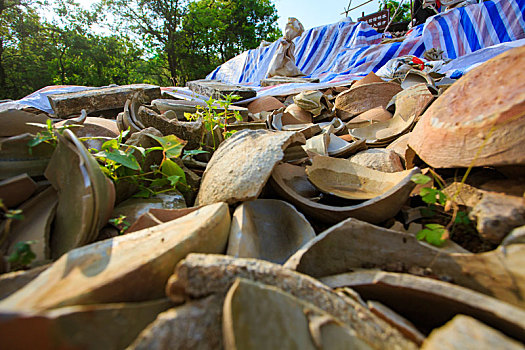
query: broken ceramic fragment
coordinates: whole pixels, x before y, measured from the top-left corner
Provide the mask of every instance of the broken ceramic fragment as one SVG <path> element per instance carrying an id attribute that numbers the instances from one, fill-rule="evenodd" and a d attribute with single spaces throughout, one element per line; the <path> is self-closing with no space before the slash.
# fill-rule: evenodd
<path id="1" fill-rule="evenodd" d="M 394 116 L 389 120 L 372 124 L 368 126 L 350 130 L 350 134 L 355 137 L 361 139 L 366 139 L 369 146 L 382 146 L 389 143 L 402 134 L 407 132 L 428 105 L 434 98 L 424 84 L 419 84 L 402 91 L 396 95 L 396 108 Z"/>
<path id="2" fill-rule="evenodd" d="M 524 346 L 520 343 L 496 330 L 471 317 L 463 315 L 457 315 L 442 327 L 435 329 L 425 341 L 421 349 L 424 350 L 439 350 L 443 349 L 454 350 L 490 350 L 494 349 L 517 350 L 523 350 Z"/>
<path id="3" fill-rule="evenodd" d="M 30 242 L 31 251 L 36 255 L 32 262 L 32 266 L 46 262 L 50 257 L 50 243 L 49 239 L 50 235 L 51 227 L 55 215 L 58 198 L 56 191 L 50 185 L 49 187 L 26 202 L 19 207 L 23 214 L 23 219 L 12 222 L 7 238 L 8 246 L 7 255 L 11 255 L 16 249 L 17 242 Z"/>
<path id="4" fill-rule="evenodd" d="M 46 143 L 41 143 L 29 150 L 28 143 L 33 140 L 36 136 L 27 133 L 7 138 L 0 138 L 0 180 L 2 180 L 25 173 L 29 176 L 39 176 L 43 175 L 46 168 L 54 151 L 54 147 L 50 144 Z"/>
<path id="5" fill-rule="evenodd" d="M 205 298 L 185 303 L 185 304 L 168 310 L 162 313 L 147 327 L 142 331 L 133 343 L 126 349 L 133 350 L 163 350 L 168 349 L 175 350 L 192 349 L 213 350 L 222 349 L 223 344 L 222 329 L 222 308 L 224 296 L 212 295 Z"/>
<path id="6" fill-rule="evenodd" d="M 102 144 L 109 139 L 116 138 L 119 134 L 119 130 L 115 121 L 103 118 L 93 117 L 87 117 L 87 114 L 85 120 L 79 123 L 75 121 L 74 125 L 81 125 L 81 127 L 71 127 L 70 130 L 79 138 L 87 138 L 82 141 L 87 149 L 93 148 L 101 151 Z M 54 127 L 57 128 L 67 125 L 69 125 L 70 119 L 55 123 Z M 100 137 L 106 139 L 96 139 Z"/>
<path id="7" fill-rule="evenodd" d="M 308 91 L 304 91 L 294 96 L 293 98 L 295 105 L 296 105 L 303 110 L 311 113 L 314 118 L 320 115 L 325 110 L 331 110 L 331 103 L 327 99 L 325 95 L 321 92 L 316 90 L 310 90 Z"/>
<path id="8" fill-rule="evenodd" d="M 384 82 L 383 80 L 372 71 L 373 72 L 371 72 L 361 79 L 356 81 L 351 85 L 350 89 L 354 89 L 360 86 L 367 84 L 376 83 L 380 83 Z"/>
<path id="9" fill-rule="evenodd" d="M 431 278 L 399 273 L 386 272 L 374 270 L 364 270 L 362 271 L 323 277 L 320 281 L 333 288 L 349 287 L 355 290 L 365 299 L 377 300 L 391 308 L 417 325 L 421 329 L 429 330 L 438 327 L 449 320 L 458 313 L 474 317 L 488 325 L 497 329 L 522 341 L 525 341 L 525 310 L 469 289 Z"/>
<path id="10" fill-rule="evenodd" d="M 319 308 L 277 288 L 243 279 L 238 279 L 232 286 L 226 296 L 223 308 L 223 328 L 224 346 L 225 350 L 248 349 L 295 349 L 373 349 L 357 336 L 354 331 Z"/>
<path id="11" fill-rule="evenodd" d="M 18 206 L 30 197 L 37 189 L 37 184 L 26 174 L 20 174 L 20 175 L 0 181 L 0 198 L 4 206 L 8 208 L 12 208 Z"/>
<path id="12" fill-rule="evenodd" d="M 339 94 L 336 98 L 335 103 L 335 107 L 337 115 L 342 121 L 347 121 L 353 117 L 369 110 L 373 108 L 381 106 L 386 107 L 391 98 L 402 90 L 399 84 L 387 82 L 381 82 L 379 83 L 373 83 L 362 85 Z"/>
<path id="13" fill-rule="evenodd" d="M 282 118 L 282 125 L 295 124 L 305 124 L 312 123 L 313 119 L 313 116 L 311 112 L 304 109 L 300 107 L 296 104 L 292 104 L 285 108 Z"/>
<path id="14" fill-rule="evenodd" d="M 36 134 L 42 130 L 42 128 L 38 126 L 27 124 L 30 123 L 36 123 L 46 125 L 46 123 L 49 118 L 46 114 L 42 113 L 38 114 L 16 109 L 13 109 L 0 112 L 0 137 L 11 137 L 26 133 Z"/>
<path id="15" fill-rule="evenodd" d="M 367 342 L 376 349 L 416 349 L 415 344 L 405 338 L 396 330 L 374 315 L 365 307 L 356 301 L 346 296 L 338 294 L 320 282 L 308 276 L 296 273 L 279 265 L 261 260 L 240 258 L 234 258 L 229 256 L 206 254 L 190 254 L 176 266 L 175 274 L 169 280 L 166 287 L 166 294 L 177 303 L 188 298 L 195 299 L 216 293 L 225 294 L 237 278 L 243 278 L 277 287 L 297 298 L 312 304 L 328 313 L 354 330 L 359 337 Z"/>
<path id="16" fill-rule="evenodd" d="M 201 208 L 202 207 L 190 207 L 192 208 L 174 209 L 162 209 L 152 208 L 137 218 L 126 231 L 126 233 L 130 233 L 148 228 L 159 225 L 163 223 L 177 219 L 182 217 L 192 212 Z"/>
<path id="17" fill-rule="evenodd" d="M 57 258 L 72 249 L 91 242 L 97 237 L 99 231 L 106 223 L 112 211 L 115 200 L 115 190 L 113 184 L 102 172 L 97 162 L 70 130 L 65 130 L 63 135 L 58 135 L 58 144 L 46 170 L 45 175 L 58 193 L 59 201 L 56 214 L 56 218 L 50 241 L 51 251 L 51 257 Z"/>
<path id="18" fill-rule="evenodd" d="M 266 130 L 244 130 L 236 133 L 220 145 L 213 155 L 203 175 L 201 186 L 196 199 L 196 205 L 204 205 L 221 201 L 232 204 L 237 202 L 256 199 L 260 194 L 274 167 L 284 156 L 284 150 L 290 145 L 296 142 L 304 143 L 304 137 L 301 133 L 285 132 L 274 132 Z"/>
<path id="19" fill-rule="evenodd" d="M 34 279 L 46 269 L 51 265 L 42 265 L 44 266 L 35 267 L 28 270 L 22 270 L 6 273 L 0 275 L 0 300 L 4 299 L 10 295 L 17 291 L 23 287 Z"/>
<path id="20" fill-rule="evenodd" d="M 228 244 L 227 254 L 237 257 L 250 258 L 256 258 L 282 264 L 298 249 L 315 236 L 315 232 L 307 220 L 291 205 L 283 201 L 271 199 L 257 199 L 259 200 L 245 202 L 235 209 L 232 221 Z"/>
<path id="21" fill-rule="evenodd" d="M 501 300 L 521 307 L 525 307 L 525 277 L 524 260 L 525 244 L 514 244 L 484 253 L 454 253 L 457 249 L 450 250 L 435 247 L 419 241 L 412 235 L 386 229 L 354 219 L 348 219 L 323 232 L 292 256 L 284 266 L 315 277 L 334 275 L 365 266 L 369 268 L 378 268 L 403 272 L 426 271 L 432 275 Z"/>
<path id="22" fill-rule="evenodd" d="M 347 128 L 350 129 L 364 127 L 370 125 L 374 123 L 386 121 L 391 119 L 394 116 L 382 106 L 380 106 L 368 110 L 368 111 L 364 112 L 353 118 L 346 123 Z"/>
<path id="23" fill-rule="evenodd" d="M 368 149 L 360 152 L 348 158 L 350 161 L 359 165 L 367 167 L 374 170 L 390 173 L 405 171 L 400 158 L 393 150 L 379 149 Z"/>
<path id="24" fill-rule="evenodd" d="M 154 320 L 157 314 L 169 308 L 172 303 L 165 299 L 137 303 L 124 303 L 71 306 L 38 313 L 0 313 L 0 335 L 4 347 L 11 349 L 123 349 L 131 343 L 144 327 Z M 25 336 L 29 332 L 32 336 Z"/>
<path id="25" fill-rule="evenodd" d="M 164 287 L 177 262 L 191 252 L 219 253 L 225 251 L 230 225 L 229 207 L 224 203 L 217 203 L 202 208 L 179 219 L 162 224 L 151 229 L 147 229 L 103 241 L 70 251 L 55 262 L 52 266 L 23 288 L 0 302 L 0 310 L 29 311 L 44 310 L 64 306 L 116 302 L 144 301 L 164 296 Z"/>
<path id="26" fill-rule="evenodd" d="M 285 107 L 285 105 L 276 98 L 272 96 L 264 96 L 257 99 L 249 103 L 247 107 L 250 113 L 254 114 L 259 113 L 263 111 L 270 112 Z"/>
<path id="27" fill-rule="evenodd" d="M 344 158 L 349 156 L 357 152 L 366 146 L 366 140 L 360 140 L 348 142 L 334 134 L 330 133 L 329 136 L 329 143 L 327 148 L 327 152 L 329 156 L 333 157 L 337 157 Z"/>
<path id="28" fill-rule="evenodd" d="M 412 186 L 410 178 L 414 174 L 410 170 L 393 173 L 388 173 L 376 170 L 354 163 L 350 160 L 319 156 L 313 158 L 312 165 L 306 167 L 306 173 L 309 179 L 319 190 L 342 198 L 360 200 L 366 200 L 385 195 L 388 193 L 392 194 L 394 188 L 405 186 Z"/>
<path id="29" fill-rule="evenodd" d="M 323 222 L 333 224 L 345 219 L 352 217 L 372 223 L 379 223 L 391 218 L 399 211 L 404 203 L 408 198 L 415 184 L 409 179 L 415 174 L 419 173 L 419 169 L 415 168 L 411 170 L 411 173 L 407 173 L 406 178 L 382 195 L 360 203 L 346 206 L 336 206 L 319 203 L 311 199 L 314 196 L 306 197 L 300 193 L 305 189 L 307 193 L 311 193 L 316 190 L 310 183 L 303 167 L 296 166 L 289 164 L 280 164 L 275 169 L 271 177 L 270 183 L 276 192 L 282 197 L 294 205 L 302 212 Z M 302 189 L 298 193 L 296 188 Z"/>
<path id="30" fill-rule="evenodd" d="M 525 164 L 525 153 L 522 148 L 525 133 L 523 133 L 525 118 L 525 71 L 516 69 L 525 63 L 525 47 L 521 46 L 508 51 L 490 60 L 470 71 L 448 89 L 430 106 L 414 129 L 409 140 L 409 145 L 423 161 L 433 167 L 444 168 L 478 166 L 498 166 L 514 164 Z"/>
<path id="31" fill-rule="evenodd" d="M 256 91 L 248 87 L 243 86 L 224 83 L 219 80 L 212 80 L 202 79 L 187 82 L 186 85 L 190 90 L 199 94 L 210 97 L 217 100 L 222 100 L 225 96 L 230 95 L 236 95 L 241 97 L 241 100 L 252 98 L 256 96 Z"/>

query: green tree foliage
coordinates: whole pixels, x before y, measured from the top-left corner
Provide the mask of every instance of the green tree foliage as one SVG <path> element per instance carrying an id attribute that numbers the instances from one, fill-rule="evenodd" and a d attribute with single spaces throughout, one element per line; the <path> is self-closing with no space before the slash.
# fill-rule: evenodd
<path id="1" fill-rule="evenodd" d="M 404 22 L 409 22 L 411 18 L 410 4 L 410 0 L 405 0 L 391 23 Z M 393 16 L 400 3 L 399 1 L 391 0 L 381 0 L 379 11 L 388 8 L 390 12 L 390 16 Z"/>

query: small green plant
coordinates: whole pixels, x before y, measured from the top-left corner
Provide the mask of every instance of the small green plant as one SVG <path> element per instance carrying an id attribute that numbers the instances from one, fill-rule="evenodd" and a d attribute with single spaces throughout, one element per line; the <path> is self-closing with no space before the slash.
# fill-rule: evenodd
<path id="1" fill-rule="evenodd" d="M 30 245 L 36 243 L 36 241 L 25 241 L 23 242 L 18 242 L 15 244 L 13 253 L 8 257 L 8 261 L 11 265 L 11 270 L 16 270 L 24 268 L 27 268 L 36 257 L 36 255 L 31 249 Z"/>
<path id="2" fill-rule="evenodd" d="M 121 235 L 125 233 L 130 226 L 130 223 L 125 219 L 128 218 L 124 215 L 119 215 L 118 217 L 110 219 L 109 222 L 110 223 L 119 229 L 119 234 Z"/>
<path id="3" fill-rule="evenodd" d="M 433 245 L 440 246 L 450 237 L 450 233 L 454 228 L 456 224 L 467 225 L 471 223 L 466 212 L 460 211 L 458 205 L 447 196 L 442 190 L 432 187 L 423 187 L 420 191 L 421 199 L 429 206 L 420 212 L 423 216 L 429 218 L 437 215 L 437 207 L 441 206 L 448 222 L 446 226 L 436 223 L 426 224 L 424 228 L 418 232 L 416 236 L 418 240 L 424 240 Z M 425 185 L 432 181 L 431 177 L 421 174 L 416 174 L 411 179 L 415 184 Z M 434 171 L 430 169 L 432 175 L 442 189 L 444 186 L 444 181 Z M 445 214 L 453 210 L 451 215 Z"/>
<path id="4" fill-rule="evenodd" d="M 57 137 L 55 132 L 62 134 L 64 130 L 69 129 L 75 127 L 82 127 L 82 125 L 71 124 L 58 127 L 54 126 L 51 119 L 47 119 L 46 124 L 36 123 L 26 123 L 29 125 L 36 126 L 42 128 L 42 131 L 38 132 L 35 137 L 28 142 L 29 154 L 32 154 L 32 149 L 37 146 L 43 143 L 49 144 L 55 147 L 57 143 Z"/>
<path id="5" fill-rule="evenodd" d="M 240 96 L 230 94 L 225 96 L 220 100 L 216 100 L 210 97 L 210 98 L 206 103 L 206 107 L 197 105 L 197 113 L 192 114 L 190 113 L 185 113 L 185 116 L 188 121 L 195 121 L 202 118 L 206 131 L 211 135 L 213 144 L 211 147 L 214 151 L 218 146 L 219 140 L 216 139 L 214 132 L 215 127 L 222 129 L 222 134 L 225 140 L 236 132 L 236 130 L 228 130 L 228 119 L 233 118 L 239 121 L 242 121 L 242 117 L 238 111 L 232 111 L 230 107 L 234 101 L 240 99 Z M 205 147 L 207 146 L 204 142 L 204 134 L 200 146 Z M 223 110 L 221 113 L 217 111 L 219 108 Z"/>
<path id="6" fill-rule="evenodd" d="M 23 220 L 24 218 L 23 213 L 21 209 L 8 209 L 0 197 L 0 221 L 5 219 L 5 223 L 3 232 L 0 232 L 0 246 L 4 242 L 8 235 L 10 231 L 13 220 Z"/>

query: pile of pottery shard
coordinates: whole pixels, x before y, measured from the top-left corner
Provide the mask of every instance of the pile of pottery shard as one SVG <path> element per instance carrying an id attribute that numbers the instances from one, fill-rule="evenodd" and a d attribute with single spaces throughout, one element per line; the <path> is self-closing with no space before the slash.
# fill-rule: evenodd
<path id="1" fill-rule="evenodd" d="M 261 97 L 237 109 L 244 118 L 225 127 L 236 132 L 224 141 L 222 130 L 209 131 L 202 120 L 185 121 L 184 112 L 195 113 L 197 102 L 162 97 L 158 86 L 117 87 L 49 97 L 55 112 L 54 127 L 76 124 L 59 135 L 56 146 L 41 142 L 28 153 L 27 145 L 41 129 L 33 123 L 46 123 L 50 116 L 33 111 L 21 110 L 0 113 L 0 195 L 5 210 L 22 209 L 23 220 L 3 219 L 1 247 L 4 258 L 0 280 L 0 339 L 5 349 L 195 349 L 523 349 L 525 340 L 525 151 L 521 148 L 525 139 L 525 61 L 524 47 L 513 49 L 477 67 L 456 81 L 412 71 L 399 81 L 385 82 L 372 73 L 354 84 L 287 96 Z M 100 149 L 102 143 L 129 129 L 125 143 L 144 148 L 158 146 L 152 136 L 174 135 L 186 141 L 185 151 L 205 147 L 209 154 L 190 154 L 179 161 L 191 190 L 181 193 L 174 188 L 147 199 L 134 197 L 136 184 L 110 181 L 88 149 Z M 469 215 L 473 229 L 455 234 L 440 248 L 419 240 L 415 236 L 430 221 L 424 214 L 426 207 L 419 194 L 422 187 L 410 179 L 421 172 L 441 179 L 444 193 Z M 6 258 L 14 253 L 18 242 L 28 242 L 36 256 L 29 269 L 12 272 Z M 125 216 L 131 227 L 121 236 L 115 222 L 108 219 Z M 155 166 L 163 156 L 151 151 L 143 162 Z M 105 112 L 106 118 L 87 116 L 111 105 L 117 115 Z M 433 219 L 447 215 L 447 208 L 437 207 Z"/>

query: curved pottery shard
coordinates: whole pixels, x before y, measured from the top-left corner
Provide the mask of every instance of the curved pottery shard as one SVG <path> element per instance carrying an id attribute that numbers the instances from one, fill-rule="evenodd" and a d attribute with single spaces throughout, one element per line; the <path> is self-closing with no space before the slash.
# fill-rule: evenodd
<path id="1" fill-rule="evenodd" d="M 416 126 L 407 144 L 431 167 L 444 168 L 476 166 L 497 166 L 515 164 L 525 164 L 525 153 L 522 146 L 525 140 L 525 70 L 515 68 L 525 66 L 525 47 L 522 46 L 508 51 L 490 60 L 469 72 L 454 84 L 430 106 Z"/>
<path id="2" fill-rule="evenodd" d="M 346 125 L 349 129 L 358 128 L 364 127 L 378 122 L 382 122 L 390 120 L 394 116 L 382 106 L 378 107 L 375 107 L 357 116 L 346 123 Z"/>
<path id="3" fill-rule="evenodd" d="M 325 311 L 345 324 L 376 349 L 416 349 L 415 344 L 403 337 L 399 332 L 377 317 L 367 308 L 352 298 L 342 294 L 336 293 L 330 288 L 311 277 L 263 260 L 238 258 L 223 255 L 207 254 L 190 254 L 178 264 L 166 287 L 166 293 L 172 300 L 179 302 L 187 298 L 197 299 L 210 295 L 225 295 L 237 278 L 242 278 L 274 286 Z"/>
<path id="4" fill-rule="evenodd" d="M 229 290 L 225 299 L 223 309 L 223 328 L 224 346 L 225 350 L 250 349 L 306 349 L 372 349 L 369 345 L 360 340 L 351 329 L 322 310 L 277 288 L 243 279 L 238 279 Z"/>
<path id="5" fill-rule="evenodd" d="M 368 126 L 350 130 L 350 134 L 354 137 L 367 140 L 367 145 L 374 146 L 372 145 L 380 146 L 393 140 L 404 133 L 407 132 L 428 105 L 434 98 L 427 88 L 425 84 L 419 84 L 402 91 L 396 95 L 396 110 L 394 116 L 388 120 L 372 124 Z"/>
<path id="6" fill-rule="evenodd" d="M 339 94 L 336 98 L 335 105 L 337 116 L 344 121 L 347 121 L 351 118 L 373 108 L 382 106 L 386 108 L 386 107 L 393 96 L 402 91 L 402 89 L 399 84 L 388 82 L 382 82 L 380 83 L 373 83 L 362 85 Z"/>
<path id="7" fill-rule="evenodd" d="M 301 133 L 287 132 L 274 132 L 266 130 L 244 130 L 236 133 L 220 145 L 213 155 L 203 175 L 200 189 L 198 193 L 195 206 L 202 205 L 223 201 L 232 204 L 238 202 L 256 199 L 261 192 L 276 164 L 283 159 L 285 149 L 290 145 L 297 142 L 304 145 L 305 139 Z"/>
<path id="8" fill-rule="evenodd" d="M 143 328 L 153 321 L 158 314 L 170 307 L 171 304 L 167 298 L 139 303 L 125 303 L 86 305 L 65 307 L 39 313 L 8 313 L 0 314 L 0 336 L 3 346 L 7 349 L 123 349 L 130 344 Z M 32 336 L 25 336 L 28 332 Z"/>
<path id="9" fill-rule="evenodd" d="M 220 253 L 225 250 L 230 226 L 230 217 L 228 207 L 225 203 L 218 203 L 200 209 L 181 218 L 162 224 L 151 229 L 147 229 L 103 241 L 73 250 L 60 258 L 52 266 L 23 288 L 0 303 L 0 310 L 43 310 L 64 306 L 114 302 L 142 301 L 163 297 L 165 285 L 177 262 L 191 252 Z"/>
<path id="10" fill-rule="evenodd" d="M 409 272 L 429 269 L 433 275 L 445 280 L 449 280 L 458 285 L 477 291 L 518 306 L 525 307 L 525 244 L 517 244 L 484 253 L 475 254 L 469 253 L 451 253 L 444 249 L 437 248 L 418 241 L 415 236 L 379 227 L 354 219 L 348 219 L 323 232 L 292 256 L 284 266 L 317 278 L 342 273 L 365 266 L 369 268 L 395 269 Z"/>
<path id="11" fill-rule="evenodd" d="M 59 200 L 54 228 L 51 237 L 51 257 L 56 258 L 72 249 L 91 242 L 96 239 L 99 230 L 105 225 L 111 214 L 115 199 L 115 190 L 113 184 L 102 172 L 97 162 L 85 148 L 71 130 L 64 130 L 64 136 L 58 136 L 58 145 L 45 172 L 46 176 L 58 193 Z"/>
<path id="12" fill-rule="evenodd" d="M 405 274 L 370 270 L 324 277 L 320 280 L 331 288 L 348 287 L 353 289 L 366 299 L 377 300 L 393 309 L 421 328 L 429 330 L 441 326 L 457 314 L 463 314 L 471 316 L 495 328 L 520 340 L 525 342 L 525 310 L 516 307 L 472 290 L 445 282 L 426 277 L 422 277 Z"/>
<path id="13" fill-rule="evenodd" d="M 410 184 L 412 173 L 410 170 L 390 173 L 379 171 L 354 163 L 350 160 L 319 156 L 313 158 L 312 165 L 306 167 L 306 173 L 310 181 L 318 188 L 322 191 L 343 198 L 361 200 L 371 199 L 383 195 L 400 183 L 406 185 Z"/>
<path id="14" fill-rule="evenodd" d="M 227 254 L 237 257 L 256 258 L 282 264 L 302 246 L 315 237 L 315 232 L 307 220 L 291 205 L 283 201 L 271 199 L 260 199 L 244 203 L 235 210 L 230 231 Z"/>
<path id="15" fill-rule="evenodd" d="M 86 148 L 93 148 L 100 150 L 104 142 L 111 138 L 116 138 L 119 134 L 119 130 L 115 121 L 98 117 L 86 117 L 85 120 L 80 123 L 72 123 L 75 124 L 81 124 L 83 127 L 72 127 L 71 130 L 78 138 L 102 137 L 107 139 L 89 139 L 82 141 Z M 65 126 L 66 125 L 71 124 L 72 119 L 67 119 L 55 124 L 55 127 Z"/>
<path id="16" fill-rule="evenodd" d="M 417 168 L 411 169 L 403 180 L 395 185 L 383 194 L 355 205 L 339 207 L 318 203 L 304 197 L 294 189 L 298 187 L 302 189 L 306 189 L 310 192 L 312 186 L 308 179 L 304 168 L 288 164 L 280 164 L 275 169 L 272 175 L 270 183 L 279 195 L 297 207 L 301 212 L 313 217 L 323 222 L 334 224 L 351 217 L 373 223 L 380 223 L 395 216 L 402 206 L 406 201 L 415 185 L 409 178 L 421 171 Z M 311 188 L 308 188 L 307 184 L 310 184 Z"/>

